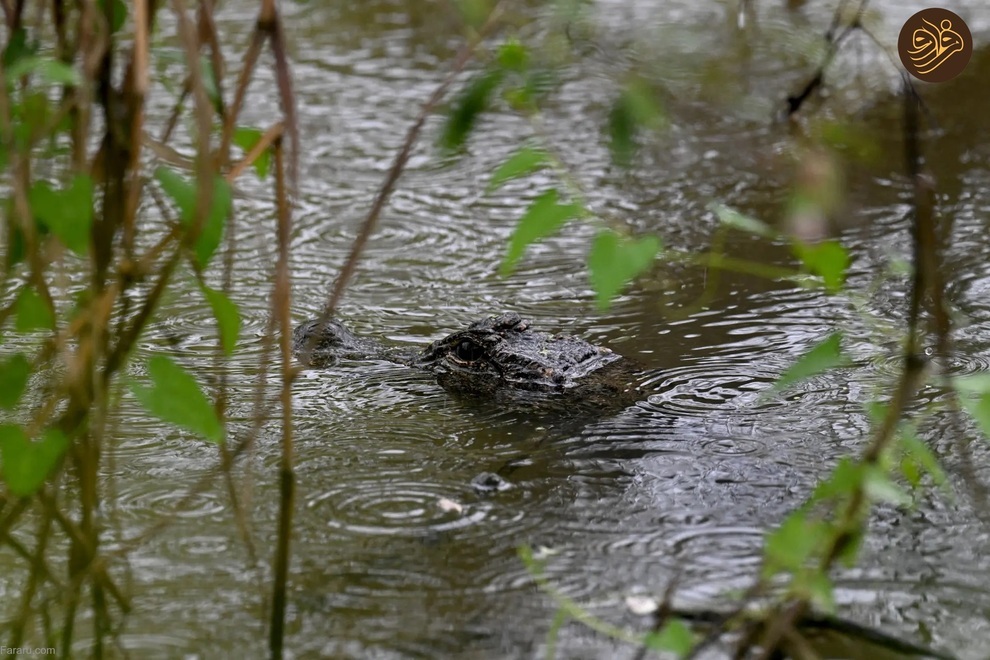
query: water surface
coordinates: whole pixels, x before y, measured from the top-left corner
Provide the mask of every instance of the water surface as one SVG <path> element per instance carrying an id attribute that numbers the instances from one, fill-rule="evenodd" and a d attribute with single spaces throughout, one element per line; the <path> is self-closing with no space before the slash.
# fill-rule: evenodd
<path id="1" fill-rule="evenodd" d="M 534 128 L 502 107 L 489 114 L 458 159 L 441 159 L 431 143 L 442 120 L 432 117 L 339 311 L 351 329 L 393 341 L 424 344 L 487 314 L 515 310 L 543 329 L 573 333 L 638 360 L 648 373 L 648 392 L 639 403 L 614 414 L 573 423 L 535 419 L 526 411 L 473 405 L 449 396 L 427 376 L 392 364 L 348 364 L 303 374 L 294 388 L 298 494 L 287 642 L 295 657 L 534 657 L 540 653 L 555 609 L 517 558 L 520 544 L 550 548 L 545 571 L 558 590 L 607 620 L 635 627 L 649 625 L 624 610 L 623 597 L 631 593 L 661 594 L 676 577 L 683 601 L 703 608 L 723 605 L 726 592 L 747 586 L 757 571 L 764 534 L 800 502 L 840 457 L 863 448 L 870 430 L 862 405 L 888 389 L 897 373 L 898 333 L 904 328 L 906 280 L 881 274 L 892 256 L 907 257 L 910 187 L 902 172 L 894 77 L 882 73 L 883 57 L 863 42 L 835 70 L 868 72 L 862 84 L 839 82 L 833 92 L 878 145 L 871 163 L 851 162 L 847 208 L 836 230 L 853 255 L 849 294 L 832 297 L 789 283 L 725 273 L 714 287 L 705 270 L 660 266 L 627 290 L 606 312 L 596 311 L 583 260 L 595 227 L 576 223 L 530 251 L 511 277 L 496 274 L 508 238 L 527 203 L 554 182 L 549 175 L 533 176 L 485 196 L 488 175 Z M 621 1 L 594 4 L 595 45 L 565 69 L 541 128 L 581 182 L 594 210 L 680 250 L 708 250 L 718 222 L 707 206 L 720 201 L 773 222 L 781 216 L 793 173 L 792 134 L 772 119 L 783 98 L 800 88 L 822 51 L 816 39 L 830 19 L 831 7 L 765 7 L 740 31 L 735 3 Z M 292 256 L 294 315 L 298 322 L 317 314 L 403 135 L 461 41 L 446 3 L 382 1 L 286 5 L 304 148 Z M 278 430 L 272 424 L 237 473 L 261 563 L 254 565 L 240 540 L 223 483 L 197 497 L 167 529 L 131 554 L 128 573 L 135 604 L 120 641 L 135 657 L 259 657 L 277 514 Z M 990 638 L 990 563 L 986 534 L 963 491 L 953 503 L 928 495 L 912 510 L 878 507 L 861 564 L 837 574 L 837 598 L 850 618 L 969 657 L 983 657 Z M 940 182 L 939 210 L 956 223 L 949 254 L 952 302 L 960 313 L 957 372 L 986 372 L 990 346 L 989 137 L 987 81 L 990 59 L 979 52 L 960 82 L 922 90 L 945 132 L 929 159 Z M 109 511 L 126 537 L 146 528 L 177 503 L 216 459 L 212 448 L 148 419 L 125 397 L 110 481 L 119 499 Z M 255 412 L 251 397 L 268 309 L 274 229 L 268 185 L 242 179 L 236 204 L 240 234 L 233 295 L 246 317 L 241 347 L 234 359 L 232 418 L 241 431 Z M 602 129 L 619 74 L 633 65 L 664 88 L 670 127 L 648 143 L 631 171 L 612 166 Z M 177 295 L 145 337 L 142 353 L 170 352 L 201 366 L 213 340 L 206 304 Z M 762 393 L 796 357 L 837 328 L 846 331 L 857 363 L 766 399 Z M 617 644 L 572 623 L 561 631 L 558 657 L 612 657 Z M 791 266 L 787 247 L 733 233 L 725 248 L 735 255 Z M 245 44 L 251 3 L 228 3 L 218 21 L 233 53 Z M 250 101 L 250 120 L 264 126 L 279 116 L 268 74 L 261 72 Z M 937 417 L 925 424 L 925 437 L 958 474 L 950 421 Z M 889 38 L 918 3 L 873 3 Z M 978 37 L 990 27 L 990 13 L 977 1 L 954 5 Z M 500 474 L 512 488 L 489 494 L 471 486 L 483 471 Z M 523 11 L 527 33 L 538 34 L 551 19 L 533 2 Z M 828 103 L 809 108 L 809 117 L 842 114 Z M 973 446 L 977 464 L 986 465 L 985 445 Z M 441 498 L 461 504 L 460 512 L 439 507 Z"/>

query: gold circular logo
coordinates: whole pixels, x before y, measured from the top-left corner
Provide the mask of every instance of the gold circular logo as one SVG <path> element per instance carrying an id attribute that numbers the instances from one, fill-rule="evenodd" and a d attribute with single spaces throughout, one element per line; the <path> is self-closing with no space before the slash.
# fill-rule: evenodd
<path id="1" fill-rule="evenodd" d="M 929 8 L 914 14 L 903 26 L 898 39 L 898 50 L 903 66 L 915 77 L 926 82 L 944 82 L 956 77 L 964 70 L 972 55 L 973 49 L 971 33 L 965 22 L 953 12 L 940 8 Z"/>

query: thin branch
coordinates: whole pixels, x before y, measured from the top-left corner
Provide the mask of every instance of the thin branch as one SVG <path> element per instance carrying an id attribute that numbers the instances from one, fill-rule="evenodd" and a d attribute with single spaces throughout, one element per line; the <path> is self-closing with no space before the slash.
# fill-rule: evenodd
<path id="1" fill-rule="evenodd" d="M 278 256 L 273 304 L 273 315 L 279 322 L 282 375 L 281 403 L 282 409 L 282 449 L 280 467 L 280 508 L 277 543 L 274 564 L 274 580 L 269 645 L 272 658 L 281 658 L 283 654 L 287 580 L 292 530 L 292 520 L 295 498 L 295 482 L 293 462 L 292 394 L 291 389 L 295 374 L 292 363 L 291 336 L 291 306 L 289 264 L 289 251 L 291 236 L 291 211 L 288 200 L 282 141 L 280 137 L 274 144 L 276 198 L 278 215 Z"/>
<path id="2" fill-rule="evenodd" d="M 411 151 L 428 116 L 442 99 L 458 75 L 467 65 L 479 44 L 496 25 L 504 4 L 500 3 L 495 6 L 476 36 L 461 48 L 452 65 L 451 69 L 423 106 L 414 122 L 408 131 L 401 147 L 394 160 L 387 176 L 383 182 L 363 223 L 332 289 L 328 300 L 318 320 L 318 327 L 322 328 L 330 321 L 356 268 L 365 247 L 389 198 L 404 170 L 410 156 Z M 302 365 L 307 365 L 322 333 L 318 331 L 311 334 L 300 353 L 299 360 Z"/>

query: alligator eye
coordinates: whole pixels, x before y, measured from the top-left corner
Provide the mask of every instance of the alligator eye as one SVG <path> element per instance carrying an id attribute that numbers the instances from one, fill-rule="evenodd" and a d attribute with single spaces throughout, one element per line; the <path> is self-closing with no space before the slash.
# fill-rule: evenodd
<path id="1" fill-rule="evenodd" d="M 481 359 L 484 355 L 483 349 L 476 344 L 465 340 L 458 343 L 454 350 L 454 354 L 457 359 L 466 362 L 473 362 Z"/>

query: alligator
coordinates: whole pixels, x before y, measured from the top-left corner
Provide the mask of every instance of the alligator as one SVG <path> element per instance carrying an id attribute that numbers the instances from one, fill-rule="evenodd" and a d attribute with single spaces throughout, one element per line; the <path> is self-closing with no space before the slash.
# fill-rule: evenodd
<path id="1" fill-rule="evenodd" d="M 565 398 L 570 401 L 577 399 L 619 403 L 634 402 L 638 393 L 634 376 L 640 371 L 633 362 L 604 347 L 596 346 L 576 337 L 542 332 L 532 329 L 530 323 L 514 313 L 505 313 L 480 320 L 421 349 L 389 346 L 369 338 L 357 336 L 336 320 L 304 322 L 293 331 L 293 345 L 296 355 L 309 366 L 327 366 L 341 360 L 379 359 L 424 370 L 434 376 L 441 387 L 454 394 L 497 399 L 512 398 Z"/>

